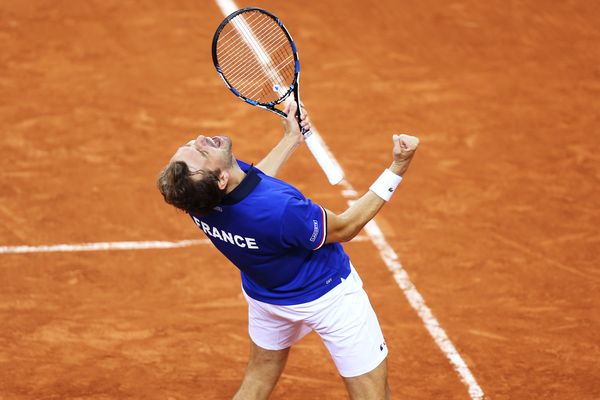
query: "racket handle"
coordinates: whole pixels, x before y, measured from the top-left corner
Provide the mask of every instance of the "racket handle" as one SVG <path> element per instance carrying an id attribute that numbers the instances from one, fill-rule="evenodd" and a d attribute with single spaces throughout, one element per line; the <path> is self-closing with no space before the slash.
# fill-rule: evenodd
<path id="1" fill-rule="evenodd" d="M 320 137 L 315 133 L 309 131 L 304 134 L 305 143 L 326 175 L 331 185 L 335 185 L 342 181 L 343 177 L 344 177 L 343 172 L 338 164 L 327 151 Z"/>

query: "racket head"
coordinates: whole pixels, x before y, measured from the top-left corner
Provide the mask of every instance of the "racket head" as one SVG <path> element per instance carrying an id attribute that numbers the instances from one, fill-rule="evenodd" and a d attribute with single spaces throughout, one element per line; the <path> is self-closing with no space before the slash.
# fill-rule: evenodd
<path id="1" fill-rule="evenodd" d="M 281 21 L 273 14 L 263 9 L 251 7 L 235 11 L 223 20 L 217 29 L 213 38 L 212 53 L 215 68 L 226 85 L 234 94 L 250 104 L 261 107 L 285 116 L 283 112 L 275 108 L 292 93 L 298 91 L 299 61 L 296 47 L 291 36 Z"/>

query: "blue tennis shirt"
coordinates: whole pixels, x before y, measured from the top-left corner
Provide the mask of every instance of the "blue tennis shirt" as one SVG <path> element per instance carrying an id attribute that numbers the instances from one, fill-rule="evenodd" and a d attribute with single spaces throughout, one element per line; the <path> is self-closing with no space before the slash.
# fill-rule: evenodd
<path id="1" fill-rule="evenodd" d="M 317 299 L 339 284 L 350 272 L 350 261 L 339 243 L 326 244 L 327 220 L 325 210 L 304 197 L 301 192 L 289 184 L 265 174 L 256 168 L 238 161 L 246 176 L 238 186 L 223 199 L 222 203 L 205 216 L 190 215 L 195 223 L 221 252 L 240 270 L 243 289 L 253 299 L 271 304 L 284 305 L 302 304 Z"/>

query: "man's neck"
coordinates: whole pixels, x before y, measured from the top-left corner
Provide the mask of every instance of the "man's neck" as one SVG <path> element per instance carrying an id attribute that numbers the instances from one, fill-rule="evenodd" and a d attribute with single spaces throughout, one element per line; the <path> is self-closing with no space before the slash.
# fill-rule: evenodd
<path id="1" fill-rule="evenodd" d="M 239 166 L 237 162 L 234 160 L 231 168 L 229 171 L 229 179 L 226 188 L 226 194 L 227 194 L 234 190 L 241 182 L 245 178 L 246 174 Z"/>

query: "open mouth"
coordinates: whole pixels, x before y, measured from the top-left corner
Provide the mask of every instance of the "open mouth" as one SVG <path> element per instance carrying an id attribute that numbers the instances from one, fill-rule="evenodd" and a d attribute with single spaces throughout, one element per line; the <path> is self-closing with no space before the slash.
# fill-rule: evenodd
<path id="1" fill-rule="evenodd" d="M 220 137 L 216 136 L 209 138 L 213 143 L 215 147 L 220 148 L 222 144 L 222 139 Z"/>

